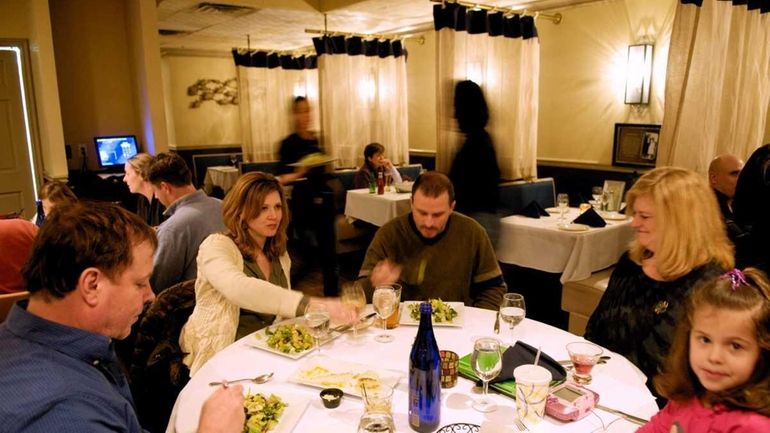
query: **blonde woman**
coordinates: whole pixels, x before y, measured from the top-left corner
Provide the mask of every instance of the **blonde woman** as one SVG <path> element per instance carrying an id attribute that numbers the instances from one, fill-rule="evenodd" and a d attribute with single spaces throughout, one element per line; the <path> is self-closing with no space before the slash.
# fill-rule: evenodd
<path id="1" fill-rule="evenodd" d="M 284 192 L 278 180 L 269 173 L 253 172 L 242 175 L 223 201 L 223 218 L 227 233 L 211 235 L 201 244 L 197 258 L 198 272 L 195 286 L 196 306 L 181 334 L 180 343 L 182 350 L 190 354 L 184 360 L 192 375 L 213 355 L 239 338 L 255 331 L 275 321 L 302 315 L 309 303 L 325 303 L 333 321 L 348 323 L 354 319 L 355 312 L 337 299 L 312 298 L 290 289 L 290 260 L 286 249 L 288 213 Z"/>
<path id="2" fill-rule="evenodd" d="M 134 194 L 138 194 L 136 214 L 151 226 L 155 227 L 164 221 L 163 213 L 165 208 L 154 195 L 152 184 L 148 180 L 148 173 L 153 157 L 146 153 L 139 153 L 128 160 L 125 164 L 124 169 L 125 173 L 123 182 L 127 184 L 130 192 Z"/>
<path id="3" fill-rule="evenodd" d="M 682 168 L 663 167 L 652 170 L 641 177 L 627 193 L 627 207 L 636 235 L 627 253 L 622 256 L 611 277 L 606 291 L 588 323 L 585 338 L 623 355 L 637 366 L 648 378 L 649 385 L 669 349 L 675 325 L 687 294 L 696 283 L 705 278 L 711 278 L 733 268 L 734 264 L 733 248 L 728 239 L 715 196 L 704 178 L 693 172 Z"/>

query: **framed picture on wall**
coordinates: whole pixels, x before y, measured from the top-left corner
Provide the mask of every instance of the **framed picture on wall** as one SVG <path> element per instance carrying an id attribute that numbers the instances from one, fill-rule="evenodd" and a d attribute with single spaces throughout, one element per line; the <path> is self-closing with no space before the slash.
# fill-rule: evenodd
<path id="1" fill-rule="evenodd" d="M 645 124 L 635 124 L 617 123 L 615 127 L 612 164 L 616 166 L 641 167 L 654 167 L 656 163 L 661 125 Z"/>

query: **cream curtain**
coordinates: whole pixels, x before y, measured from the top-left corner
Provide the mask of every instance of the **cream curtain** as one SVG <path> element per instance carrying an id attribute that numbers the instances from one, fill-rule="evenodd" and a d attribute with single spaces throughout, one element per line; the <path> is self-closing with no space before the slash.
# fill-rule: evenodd
<path id="1" fill-rule="evenodd" d="M 408 163 L 408 121 L 406 57 L 399 41 L 364 41 L 359 38 L 326 37 L 313 39 L 318 57 L 322 138 L 324 151 L 338 158 L 336 167 L 357 167 L 363 163 L 363 147 L 372 142 L 379 142 L 385 146 L 387 156 L 396 164 Z"/>
<path id="2" fill-rule="evenodd" d="M 686 167 L 705 174 L 711 159 L 718 154 L 729 153 L 745 158 L 762 143 L 770 94 L 770 16 L 767 12 L 767 6 L 759 7 L 760 2 L 738 5 L 733 2 L 716 0 L 682 0 L 677 7 L 670 47 L 666 84 L 664 114 L 659 155 L 656 164 Z"/>
<path id="3" fill-rule="evenodd" d="M 512 179 L 536 177 L 539 68 L 540 46 L 532 17 L 506 16 L 499 12 L 488 14 L 484 11 L 466 11 L 464 7 L 456 4 L 434 5 L 434 20 L 437 31 L 437 123 L 438 133 L 436 162 L 438 171 L 448 172 L 457 151 L 463 140 L 454 118 L 454 87 L 457 81 L 469 79 L 479 84 L 485 94 L 490 114 L 490 121 L 486 129 L 493 140 L 502 177 Z"/>
<path id="4" fill-rule="evenodd" d="M 291 112 L 292 100 L 297 96 L 305 96 L 313 107 L 318 103 L 318 71 L 315 67 L 315 57 L 299 57 L 295 58 L 262 52 L 244 52 L 234 50 L 233 54 L 237 65 L 240 100 L 240 115 L 243 139 L 242 146 L 245 158 L 249 161 L 270 161 L 277 160 L 281 141 L 293 131 L 293 118 Z M 318 120 L 314 119 L 312 129 L 318 130 Z"/>

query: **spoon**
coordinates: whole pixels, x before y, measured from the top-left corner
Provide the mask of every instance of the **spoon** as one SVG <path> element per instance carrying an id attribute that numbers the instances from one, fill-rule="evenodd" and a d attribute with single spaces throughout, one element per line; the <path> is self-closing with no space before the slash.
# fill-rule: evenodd
<path id="1" fill-rule="evenodd" d="M 256 377 L 252 378 L 245 378 L 233 380 L 225 380 L 218 382 L 210 382 L 209 386 L 225 385 L 226 387 L 228 384 L 245 381 L 250 381 L 256 384 L 261 384 L 266 382 L 270 380 L 273 376 L 273 372 L 268 373 L 260 375 Z"/>

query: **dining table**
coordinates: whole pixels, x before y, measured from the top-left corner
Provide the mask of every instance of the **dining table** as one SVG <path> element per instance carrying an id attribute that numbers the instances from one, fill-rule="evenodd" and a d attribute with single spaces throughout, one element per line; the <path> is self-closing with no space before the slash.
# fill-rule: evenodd
<path id="1" fill-rule="evenodd" d="M 634 235 L 634 230 L 631 226 L 631 218 L 619 213 L 602 213 L 606 223 L 606 227 L 582 227 L 571 224 L 580 214 L 580 210 L 576 208 L 567 208 L 563 220 L 557 208 L 549 208 L 549 215 L 538 218 L 533 218 L 522 215 L 513 215 L 501 219 L 496 254 L 500 262 L 560 275 L 560 282 L 578 281 L 589 277 L 591 273 L 613 266 L 626 250 Z"/>
<path id="2" fill-rule="evenodd" d="M 371 193 L 366 189 L 355 189 L 347 191 L 345 207 L 345 212 L 346 217 L 364 221 L 379 227 L 396 217 L 410 212 L 411 208 L 411 192 L 399 192 L 394 189 L 383 193 L 384 194 Z"/>
<path id="3" fill-rule="evenodd" d="M 219 186 L 225 194 L 232 188 L 240 175 L 240 172 L 237 167 L 229 166 L 211 166 L 207 168 L 203 184 L 204 191 L 210 194 L 214 186 Z"/>
<path id="4" fill-rule="evenodd" d="M 392 401 L 392 415 L 397 432 L 412 432 L 408 422 L 408 375 L 410 350 L 417 331 L 417 326 L 403 324 L 386 332 L 395 337 L 391 343 L 378 343 L 372 338 L 383 330 L 371 327 L 359 332 L 355 339 L 349 331 L 323 344 L 320 355 L 311 352 L 299 359 L 292 359 L 263 348 L 254 347 L 255 334 L 247 335 L 213 356 L 190 380 L 178 397 L 166 432 L 188 433 L 196 431 L 202 404 L 216 388 L 210 382 L 253 377 L 270 372 L 274 373 L 272 380 L 263 384 L 244 383 L 245 391 L 276 395 L 296 402 L 293 414 L 278 424 L 274 432 L 296 432 L 337 433 L 356 432 L 359 421 L 364 412 L 362 398 L 345 394 L 338 408 L 325 409 L 319 394 L 322 389 L 294 382 L 297 370 L 318 363 L 329 365 L 348 365 L 354 363 L 396 379 Z M 433 330 L 440 350 L 454 350 L 461 358 L 472 352 L 474 341 L 481 337 L 494 337 L 509 345 L 514 339 L 538 348 L 556 360 L 569 360 L 565 345 L 584 338 L 527 318 L 511 331 L 506 325 L 499 335 L 492 330 L 497 312 L 461 305 L 454 326 L 434 325 Z M 601 405 L 647 420 L 658 411 L 654 398 L 645 385 L 645 376 L 632 364 L 621 355 L 605 350 L 610 360 L 593 368 L 593 381 L 586 387 L 599 394 Z M 498 407 L 494 412 L 482 413 L 472 408 L 473 402 L 480 397 L 480 389 L 473 381 L 460 377 L 454 387 L 441 389 L 441 426 L 462 423 L 484 426 L 492 431 L 517 431 L 515 401 L 501 394 L 492 393 L 490 397 Z M 608 432 L 633 432 L 639 427 L 625 416 L 595 408 L 589 415 L 577 421 L 563 422 L 547 416 L 529 430 L 539 432 L 597 432 L 606 427 Z M 402 307 L 402 323 L 407 309 Z"/>

